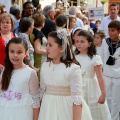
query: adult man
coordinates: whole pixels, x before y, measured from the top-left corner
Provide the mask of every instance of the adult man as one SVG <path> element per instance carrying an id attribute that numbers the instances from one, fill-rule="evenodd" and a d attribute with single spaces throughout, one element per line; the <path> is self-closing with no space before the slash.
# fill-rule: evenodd
<path id="1" fill-rule="evenodd" d="M 111 4 L 109 8 L 109 16 L 104 17 L 102 21 L 101 22 L 100 28 L 98 29 L 104 31 L 106 35 L 106 39 L 107 38 L 109 37 L 108 32 L 108 24 L 112 21 L 116 20 L 120 21 L 120 17 L 118 17 L 119 7 L 117 4 Z"/>
<path id="2" fill-rule="evenodd" d="M 15 22 L 15 30 L 19 25 L 19 20 L 21 16 L 20 15 L 20 7 L 17 5 L 12 5 L 10 8 L 10 14 L 12 14 L 14 18 Z"/>
<path id="3" fill-rule="evenodd" d="M 69 15 L 75 15 L 76 17 L 76 26 L 74 27 L 79 27 L 84 28 L 84 26 L 82 21 L 79 17 L 78 19 L 78 14 L 80 14 L 80 13 L 77 7 L 75 6 L 71 6 L 69 9 Z"/>
<path id="4" fill-rule="evenodd" d="M 42 29 L 42 31 L 47 38 L 49 36 L 47 35 L 51 32 L 56 30 L 56 26 L 54 22 L 51 20 L 54 20 L 55 12 L 55 11 L 52 5 L 48 5 L 46 6 L 45 6 L 43 10 L 43 14 L 44 14 L 46 18 L 45 25 Z"/>

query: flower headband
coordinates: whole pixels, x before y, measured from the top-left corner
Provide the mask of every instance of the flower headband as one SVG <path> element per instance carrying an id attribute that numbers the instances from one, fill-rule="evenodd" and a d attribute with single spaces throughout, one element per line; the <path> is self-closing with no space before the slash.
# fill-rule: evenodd
<path id="1" fill-rule="evenodd" d="M 66 41 L 68 41 L 68 38 L 67 38 L 69 35 L 68 31 L 64 28 L 63 29 L 59 29 L 57 32 L 57 34 L 58 38 L 63 40 Z M 65 42 L 65 43 L 66 43 L 67 42 Z"/>
<path id="2" fill-rule="evenodd" d="M 68 38 L 69 35 L 70 37 L 70 33 L 67 31 L 68 30 L 64 28 L 57 31 L 57 36 L 58 38 L 63 40 L 65 42 L 61 44 L 66 46 L 64 47 L 67 48 L 67 44 L 68 45 L 70 46 Z M 66 48 L 64 52 L 63 55 L 63 59 L 66 59 L 67 55 L 67 49 Z M 73 58 L 72 53 L 70 48 L 71 58 Z"/>

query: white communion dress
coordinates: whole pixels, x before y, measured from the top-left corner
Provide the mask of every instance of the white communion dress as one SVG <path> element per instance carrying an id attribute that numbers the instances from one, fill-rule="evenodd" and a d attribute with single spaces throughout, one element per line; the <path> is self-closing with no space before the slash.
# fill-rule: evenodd
<path id="1" fill-rule="evenodd" d="M 64 63 L 55 64 L 54 65 L 52 61 L 51 62 L 47 62 L 43 63 L 41 70 L 40 92 L 41 104 L 40 112 L 39 116 L 39 120 L 73 120 L 73 104 L 80 105 L 82 104 L 82 118 L 79 120 L 92 120 L 91 114 L 89 108 L 83 98 L 82 93 L 82 82 L 81 71 L 80 66 L 72 63 L 70 67 L 66 67 Z"/>
<path id="2" fill-rule="evenodd" d="M 76 56 L 77 61 L 81 64 L 82 75 L 83 79 L 83 86 L 84 98 L 88 105 L 89 105 L 93 119 L 94 120 L 111 120 L 111 117 L 106 100 L 104 104 L 100 104 L 99 105 L 98 100 L 101 94 L 101 92 L 97 78 L 95 73 L 94 66 L 101 65 L 102 65 L 102 61 L 100 56 L 98 55 L 94 55 L 92 59 L 87 55 L 78 54 L 77 56 L 76 54 Z"/>
<path id="3" fill-rule="evenodd" d="M 40 107 L 39 96 L 38 83 L 38 79 L 35 71 L 27 66 L 26 67 L 15 70 L 13 70 L 12 75 L 10 80 L 10 84 L 8 90 L 6 91 L 2 91 L 0 88 L 0 120 L 33 120 L 33 108 L 38 108 Z"/>

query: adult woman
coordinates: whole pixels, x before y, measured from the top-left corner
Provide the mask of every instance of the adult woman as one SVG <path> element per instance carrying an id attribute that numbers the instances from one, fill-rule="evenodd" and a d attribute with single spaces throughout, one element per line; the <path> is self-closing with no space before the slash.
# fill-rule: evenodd
<path id="1" fill-rule="evenodd" d="M 5 50 L 6 45 L 10 39 L 15 37 L 13 33 L 11 31 L 13 30 L 14 26 L 14 19 L 13 18 L 10 14 L 6 13 L 2 13 L 4 14 L 0 15 L 0 71 L 2 68 L 3 65 L 4 67 Z"/>
<path id="2" fill-rule="evenodd" d="M 32 16 L 34 12 L 34 7 L 32 2 L 27 1 L 27 3 L 26 1 L 23 5 L 22 18 L 25 17 L 32 17 Z"/>
<path id="3" fill-rule="evenodd" d="M 44 15 L 36 13 L 37 14 L 34 14 L 32 18 L 34 19 L 34 28 L 32 34 L 30 36 L 30 40 L 34 48 L 34 65 L 36 68 L 40 68 L 41 66 L 41 62 L 42 64 L 45 60 L 46 62 L 47 57 L 45 48 L 46 46 L 45 44 L 47 41 L 44 35 L 41 31 L 42 27 L 44 27 L 45 22 L 45 18 Z M 38 74 L 38 79 L 39 77 L 39 72 Z"/>

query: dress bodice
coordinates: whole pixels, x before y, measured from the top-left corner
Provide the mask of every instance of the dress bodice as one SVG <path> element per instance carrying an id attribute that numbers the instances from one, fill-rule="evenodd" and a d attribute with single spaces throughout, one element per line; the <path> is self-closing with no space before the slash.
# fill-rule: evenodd
<path id="1" fill-rule="evenodd" d="M 87 55 L 79 55 L 81 54 L 77 55 L 76 56 L 77 61 L 81 64 L 82 74 L 83 77 L 90 78 L 95 76 L 95 73 L 94 66 L 102 64 L 102 60 L 101 60 L 100 56 L 96 55 L 93 56 L 93 58 L 91 58 Z"/>

